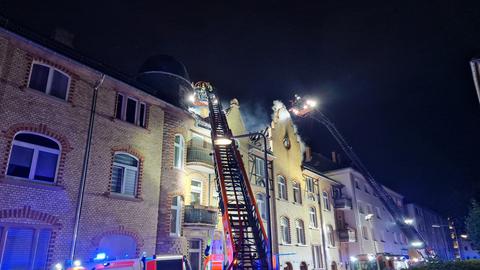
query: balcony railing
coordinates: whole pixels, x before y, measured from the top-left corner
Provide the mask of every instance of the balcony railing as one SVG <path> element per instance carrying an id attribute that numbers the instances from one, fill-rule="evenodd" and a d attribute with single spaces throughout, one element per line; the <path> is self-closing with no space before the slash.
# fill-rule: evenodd
<path id="1" fill-rule="evenodd" d="M 344 229 L 338 230 L 338 234 L 340 242 L 344 242 L 342 243 L 349 242 L 356 242 L 356 232 L 354 229 L 350 228 L 346 228 Z"/>
<path id="2" fill-rule="evenodd" d="M 215 226 L 217 222 L 217 210 L 200 206 L 198 206 L 186 205 L 184 211 L 184 224 L 187 225 L 210 225 Z"/>
<path id="3" fill-rule="evenodd" d="M 337 209 L 345 210 L 349 210 L 352 209 L 352 200 L 348 198 L 344 198 L 344 197 L 342 198 L 336 198 L 334 201 L 334 207 Z"/>
<path id="4" fill-rule="evenodd" d="M 212 149 L 212 144 L 210 143 L 202 143 L 194 142 L 190 141 L 187 145 L 187 160 L 186 158 L 187 163 L 203 163 L 208 165 L 213 166 L 213 159 L 211 155 Z"/>

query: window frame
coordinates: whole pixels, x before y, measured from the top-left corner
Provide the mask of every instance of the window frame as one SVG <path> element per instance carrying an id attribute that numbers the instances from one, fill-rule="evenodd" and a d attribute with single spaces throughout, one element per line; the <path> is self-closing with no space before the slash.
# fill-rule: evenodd
<path id="1" fill-rule="evenodd" d="M 136 197 L 138 194 L 138 187 L 140 171 L 140 159 L 135 156 L 131 154 L 126 152 L 118 151 L 119 152 L 114 152 L 112 167 L 112 171 L 114 167 L 119 167 L 123 168 L 122 176 L 121 191 L 122 192 L 117 192 L 110 190 L 111 193 L 118 194 L 123 196 Z M 134 170 L 136 172 L 135 176 L 135 188 L 134 193 L 133 195 L 125 193 L 125 183 L 126 169 Z M 133 158 L 137 161 L 137 167 L 115 162 L 115 156 L 118 154 L 122 154 L 127 155 Z M 111 181 L 112 183 L 113 181 L 113 175 Z"/>
<path id="2" fill-rule="evenodd" d="M 184 168 L 184 159 L 185 145 L 185 141 L 183 135 L 179 134 L 175 134 L 174 136 L 174 153 L 173 164 L 173 168 L 181 170 Z M 175 155 L 176 151 L 175 150 L 178 146 L 179 150 L 179 157 L 176 157 Z M 180 138 L 180 142 L 178 143 L 176 142 L 176 138 L 178 137 Z M 177 161 L 178 161 L 179 165 L 178 167 L 177 165 Z"/>
<path id="3" fill-rule="evenodd" d="M 203 181 L 195 179 L 191 179 L 190 190 L 190 202 L 191 204 L 195 203 L 192 201 L 192 193 L 198 193 L 200 194 L 199 199 L 198 205 L 202 205 L 203 199 Z M 192 185 L 193 181 L 194 182 L 200 183 L 200 187 Z"/>
<path id="4" fill-rule="evenodd" d="M 295 225 L 297 241 L 297 245 L 306 245 L 306 237 L 305 226 L 303 220 L 300 219 L 296 219 L 295 221 Z"/>
<path id="5" fill-rule="evenodd" d="M 302 204 L 302 197 L 301 190 L 301 186 L 299 182 L 294 181 L 292 182 L 293 198 L 293 202 L 298 204 Z"/>
<path id="6" fill-rule="evenodd" d="M 281 243 L 284 245 L 290 245 L 291 243 L 290 224 L 290 220 L 288 217 L 282 216 L 280 219 L 280 223 L 281 239 Z M 282 223 L 285 222 L 285 224 Z"/>
<path id="7" fill-rule="evenodd" d="M 323 190 L 322 193 L 322 201 L 324 205 L 324 210 L 327 211 L 331 211 L 331 205 L 330 201 L 329 194 L 327 191 Z"/>
<path id="8" fill-rule="evenodd" d="M 278 195 L 279 199 L 288 200 L 288 193 L 287 186 L 287 182 L 285 177 L 281 175 L 280 175 L 278 176 L 277 177 L 277 185 L 279 192 L 278 190 Z M 279 181 L 282 179 L 284 181 Z"/>
<path id="9" fill-rule="evenodd" d="M 197 262 L 200 269 L 197 270 L 201 270 L 202 268 L 202 259 L 203 255 L 202 253 L 203 243 L 202 239 L 196 238 L 192 238 L 194 239 L 188 239 L 188 250 L 189 260 L 192 261 L 191 258 L 190 254 L 193 253 L 198 253 L 198 262 Z M 190 243 L 196 241 L 194 242 L 198 242 L 199 246 L 199 248 L 192 248 Z M 196 270 L 194 269 L 192 268 L 192 270 Z"/>
<path id="10" fill-rule="evenodd" d="M 180 237 L 181 235 L 181 224 L 182 204 L 182 197 L 178 195 L 173 197 L 172 196 L 172 200 L 170 204 L 170 213 L 173 209 L 174 210 L 176 211 L 175 228 L 175 232 L 172 232 L 171 221 L 170 219 L 169 228 L 170 226 L 169 231 L 170 236 Z M 176 205 L 173 205 L 173 200 L 177 200 L 177 201 Z M 170 216 L 171 220 L 172 216 Z"/>
<path id="11" fill-rule="evenodd" d="M 332 225 L 328 224 L 326 227 L 327 232 L 328 246 L 329 247 L 335 247 L 335 237 L 334 230 Z"/>
<path id="12" fill-rule="evenodd" d="M 115 111 L 115 118 L 120 120 L 140 127 L 145 128 L 147 127 L 146 122 L 147 124 L 147 105 L 146 103 L 141 101 L 137 98 L 127 95 L 123 93 L 117 92 L 116 100 L 117 100 L 115 105 L 117 106 L 116 110 Z M 128 101 L 129 99 L 135 101 L 135 110 L 134 123 L 127 121 L 127 107 Z M 120 118 L 117 114 L 118 110 L 118 99 L 120 95 L 122 98 L 121 106 L 120 111 Z M 141 110 L 141 106 L 143 105 L 144 107 L 143 118 L 143 123 L 140 122 Z"/>
<path id="13" fill-rule="evenodd" d="M 61 155 L 62 150 L 62 146 L 57 140 L 53 138 L 39 133 L 33 132 L 27 132 L 21 131 L 16 133 L 13 137 L 10 148 L 6 169 L 5 175 L 15 178 L 41 183 L 50 184 L 52 185 L 57 183 L 58 177 L 58 171 Z M 30 166 L 30 170 L 28 178 L 8 174 L 8 169 L 12 157 L 13 149 L 15 145 L 33 150 L 32 159 Z M 52 154 L 57 154 L 57 160 L 55 168 L 55 174 L 54 178 L 52 182 L 40 180 L 34 178 L 37 165 L 38 161 L 38 157 L 39 151 L 46 152 Z M 38 136 L 43 137 L 52 141 L 56 143 L 59 149 L 55 149 L 20 141 L 15 140 L 16 137 L 21 134 L 29 134 Z"/>
<path id="14" fill-rule="evenodd" d="M 68 101 L 72 77 L 70 75 L 63 71 L 53 66 L 40 61 L 32 61 L 29 74 L 27 86 L 28 88 L 36 91 L 40 91 L 43 93 L 56 98 L 66 101 Z M 44 92 L 38 89 L 32 88 L 30 88 L 30 83 L 32 78 L 34 65 L 40 65 L 49 68 L 46 87 Z M 67 85 L 65 95 L 65 99 L 51 95 L 51 86 L 52 84 L 54 71 L 56 71 L 67 77 Z"/>
<path id="15" fill-rule="evenodd" d="M 315 186 L 313 177 L 307 176 L 305 177 L 306 185 L 306 191 L 309 193 L 314 193 L 315 191 Z"/>
<path id="16" fill-rule="evenodd" d="M 318 218 L 316 210 L 316 208 L 312 206 L 310 207 L 309 208 L 309 216 L 310 222 L 309 227 L 312 228 L 318 228 Z M 313 219 L 313 223 L 312 225 L 312 221 Z"/>
<path id="17" fill-rule="evenodd" d="M 260 215 L 263 220 L 268 220 L 267 214 L 266 203 L 266 195 L 263 193 L 257 193 L 255 197 L 256 201 L 257 208 L 259 211 Z M 260 198 L 262 199 L 259 199 Z"/>
<path id="18" fill-rule="evenodd" d="M 255 185 L 263 187 L 265 187 L 267 179 L 268 178 L 264 175 L 265 171 L 264 172 L 265 161 L 264 159 L 257 156 L 254 156 L 255 172 Z M 261 163 L 261 166 L 259 166 L 259 163 Z M 263 180 L 263 184 L 262 182 Z"/>

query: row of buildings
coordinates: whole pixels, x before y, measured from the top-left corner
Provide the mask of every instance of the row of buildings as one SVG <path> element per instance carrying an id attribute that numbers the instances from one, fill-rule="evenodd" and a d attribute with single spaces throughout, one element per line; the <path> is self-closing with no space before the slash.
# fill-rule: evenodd
<path id="1" fill-rule="evenodd" d="M 7 23 L 0 31 L 0 156 L 0 269 L 50 269 L 56 263 L 71 259 L 92 260 L 100 251 L 112 258 L 129 258 L 155 254 L 186 254 L 194 270 L 204 269 L 202 264 L 205 246 L 213 241 L 222 241 L 223 233 L 220 222 L 209 126 L 205 109 L 192 110 L 183 105 L 189 83 L 185 67 L 167 57 L 152 58 L 143 66 L 137 80 L 132 80 L 78 54 L 73 50 L 49 40 L 40 39 Z M 271 221 L 273 252 L 278 255 L 280 267 L 286 269 L 347 269 L 351 256 L 386 252 L 399 257 L 408 255 L 408 242 L 365 179 L 359 172 L 313 152 L 301 139 L 287 109 L 279 102 L 273 108 L 271 124 L 264 130 L 268 137 L 268 146 L 253 138 L 238 139 L 237 144 L 244 159 L 262 219 Z M 405 205 L 402 195 L 387 189 L 400 206 L 414 219 L 413 224 L 425 238 L 429 247 L 444 259 L 451 259 L 449 234 L 444 226 L 448 221 L 433 212 L 414 204 Z M 237 135 L 247 133 L 239 101 L 234 98 L 225 111 L 232 132 Z M 269 176 L 264 174 L 263 147 L 268 149 Z M 265 189 L 265 181 L 270 181 L 270 199 Z M 265 208 L 269 198 L 272 211 Z"/>

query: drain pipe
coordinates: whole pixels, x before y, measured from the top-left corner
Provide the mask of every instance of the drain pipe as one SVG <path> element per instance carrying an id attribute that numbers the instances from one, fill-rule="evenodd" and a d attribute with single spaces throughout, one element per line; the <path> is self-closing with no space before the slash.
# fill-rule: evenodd
<path id="1" fill-rule="evenodd" d="M 90 152 L 92 141 L 93 130 L 95 117 L 96 105 L 97 101 L 98 91 L 100 87 L 103 83 L 105 78 L 105 74 L 102 74 L 101 78 L 95 84 L 93 88 L 93 93 L 91 105 L 90 115 L 86 142 L 81 175 L 79 191 L 77 201 L 77 205 L 75 215 L 75 219 L 73 235 L 71 249 L 70 257 L 70 261 L 73 262 L 75 256 L 76 246 L 78 238 L 78 234 L 80 222 L 81 213 L 83 204 L 86 182 Z"/>

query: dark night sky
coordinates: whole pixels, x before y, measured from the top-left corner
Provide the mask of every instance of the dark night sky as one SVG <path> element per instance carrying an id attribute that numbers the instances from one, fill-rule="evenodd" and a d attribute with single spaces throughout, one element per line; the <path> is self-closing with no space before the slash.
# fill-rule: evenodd
<path id="1" fill-rule="evenodd" d="M 384 1 L 368 4 L 364 1 L 319 1 L 314 4 L 275 1 L 226 5 L 200 1 L 188 4 L 139 1 L 86 2 L 2 0 L 0 4 L 0 13 L 44 35 L 50 35 L 55 27 L 59 26 L 75 34 L 75 47 L 84 54 L 133 75 L 147 56 L 158 54 L 170 54 L 185 63 L 193 81 L 208 80 L 216 86 L 223 100 L 238 96 L 241 105 L 259 120 L 266 123 L 273 99 L 287 101 L 297 92 L 315 94 L 321 101 L 322 110 L 330 116 L 378 180 L 411 199 L 448 215 L 464 216 L 469 199 L 480 194 L 480 144 L 480 112 L 468 60 L 480 54 L 480 4 L 457 1 L 402 1 L 397 4 L 389 4 Z M 319 124 L 304 119 L 299 125 L 305 140 L 319 151 L 326 153 L 339 148 Z"/>

